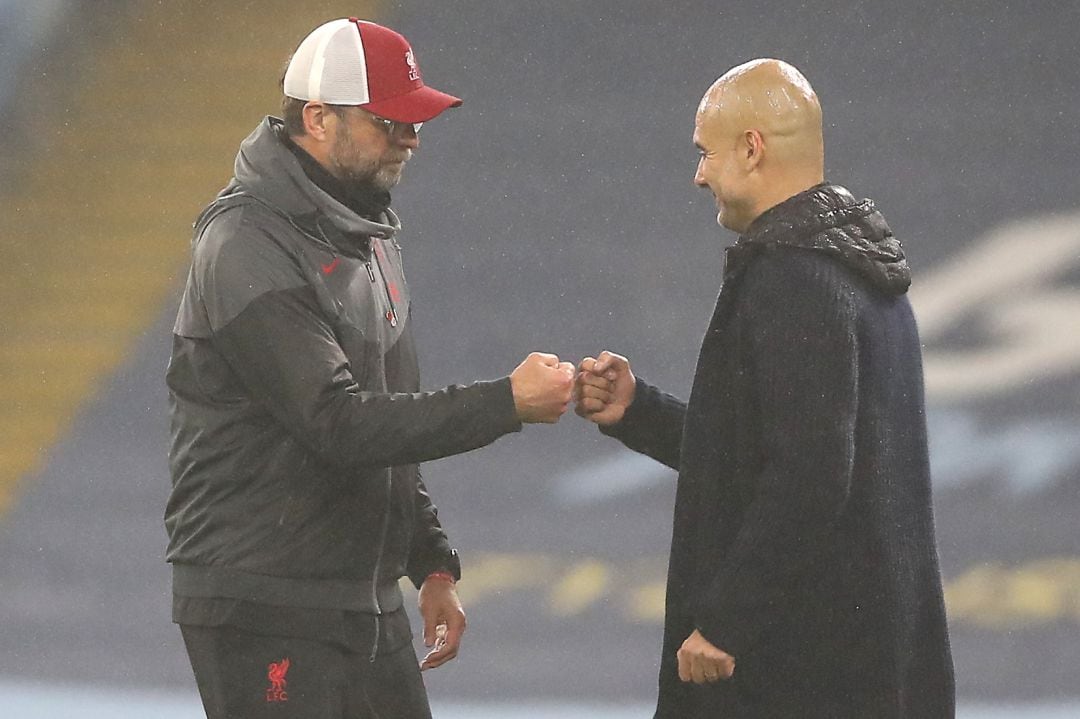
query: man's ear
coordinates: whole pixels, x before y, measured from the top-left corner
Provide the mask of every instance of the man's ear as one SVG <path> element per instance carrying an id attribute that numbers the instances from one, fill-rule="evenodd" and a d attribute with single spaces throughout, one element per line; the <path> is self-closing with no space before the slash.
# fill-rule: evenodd
<path id="1" fill-rule="evenodd" d="M 761 162 L 764 158 L 765 150 L 765 143 L 760 131 L 754 129 L 745 131 L 741 137 L 740 150 L 746 169 L 751 170 L 755 169 Z"/>
<path id="2" fill-rule="evenodd" d="M 326 141 L 331 135 L 330 118 L 335 115 L 326 105 L 320 102 L 312 101 L 305 104 L 302 113 L 305 130 L 307 135 L 320 142 Z"/>

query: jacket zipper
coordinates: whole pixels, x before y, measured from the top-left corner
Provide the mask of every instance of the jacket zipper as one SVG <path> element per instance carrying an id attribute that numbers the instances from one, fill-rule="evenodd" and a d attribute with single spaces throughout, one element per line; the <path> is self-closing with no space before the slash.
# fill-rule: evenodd
<path id="1" fill-rule="evenodd" d="M 385 484 L 387 501 L 386 508 L 383 518 L 377 551 L 372 584 L 372 599 L 376 611 L 375 618 L 375 631 L 372 651 L 368 661 L 374 662 L 379 649 L 380 617 L 382 612 L 378 596 L 378 588 L 381 571 L 381 561 L 388 531 L 392 500 L 392 486 L 391 477 L 388 470 Z"/>
<path id="2" fill-rule="evenodd" d="M 373 239 L 371 244 L 372 256 L 381 276 L 384 296 L 388 303 L 389 308 L 385 316 L 390 323 L 391 327 L 397 327 L 398 321 L 395 305 L 387 284 L 384 270 L 379 259 L 379 250 L 377 244 L 378 240 Z M 369 277 L 375 283 L 375 276 L 369 259 L 367 266 Z"/>
<path id="3" fill-rule="evenodd" d="M 385 485 L 387 502 L 386 509 L 381 527 L 372 584 L 372 597 L 376 612 L 374 619 L 374 639 L 369 661 L 375 662 L 379 649 L 382 612 L 378 597 L 378 588 L 383 552 L 388 531 L 392 500 L 392 479 L 388 473 Z M 389 308 L 385 316 L 390 323 L 392 327 L 397 327 L 398 321 L 395 306 L 387 284 L 385 274 L 379 259 L 378 239 L 373 239 L 371 243 L 371 258 L 365 264 L 370 281 L 374 284 L 378 284 L 374 270 L 376 267 L 382 282 L 384 296 Z M 372 265 L 373 258 L 375 267 Z"/>

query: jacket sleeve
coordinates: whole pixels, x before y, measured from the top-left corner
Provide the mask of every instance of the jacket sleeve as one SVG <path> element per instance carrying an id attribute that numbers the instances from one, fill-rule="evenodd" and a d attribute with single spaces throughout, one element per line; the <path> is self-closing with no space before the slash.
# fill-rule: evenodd
<path id="1" fill-rule="evenodd" d="M 764 462 L 754 484 L 755 494 L 744 512 L 738 532 L 711 580 L 693 600 L 695 625 L 710 642 L 736 657 L 756 644 L 763 630 L 785 611 L 785 602 L 798 595 L 800 582 L 812 579 L 823 555 L 823 547 L 847 501 L 852 481 L 859 363 L 854 302 L 846 286 L 838 286 L 837 270 L 816 262 L 800 265 L 792 254 L 746 281 L 743 303 L 751 336 L 750 361 L 755 368 L 754 395 L 759 407 Z"/>
<path id="2" fill-rule="evenodd" d="M 350 364 L 310 286 L 287 253 L 243 223 L 243 213 L 236 214 L 212 237 L 205 237 L 205 252 L 196 251 L 195 273 L 211 325 L 213 343 L 240 380 L 250 396 L 323 461 L 334 466 L 394 466 L 445 457 L 487 445 L 504 434 L 520 430 L 508 378 L 416 393 L 373 393 L 360 390 Z"/>
<path id="3" fill-rule="evenodd" d="M 618 424 L 599 428 L 603 434 L 616 438 L 629 448 L 652 458 L 673 469 L 678 470 L 686 405 L 682 400 L 663 392 L 637 377 L 634 399 Z"/>
<path id="4" fill-rule="evenodd" d="M 406 569 L 409 577 L 418 590 L 422 586 L 423 582 L 432 572 L 441 571 L 449 572 L 456 580 L 461 577 L 460 561 L 456 551 L 452 549 L 438 518 L 438 512 L 422 480 L 418 474 L 418 486 L 416 496 L 415 521 L 410 554 Z"/>

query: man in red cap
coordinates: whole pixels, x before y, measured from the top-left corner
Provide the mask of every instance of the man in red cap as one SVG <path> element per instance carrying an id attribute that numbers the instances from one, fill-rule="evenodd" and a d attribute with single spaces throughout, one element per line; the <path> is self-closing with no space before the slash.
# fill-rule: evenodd
<path id="1" fill-rule="evenodd" d="M 283 79 L 283 120 L 268 116 L 243 143 L 235 163 L 235 177 L 201 215 L 195 226 L 192 267 L 175 324 L 173 352 L 167 375 L 172 421 L 172 491 L 165 514 L 173 576 L 173 618 L 181 629 L 208 717 L 431 717 L 419 669 L 437 667 L 455 657 L 466 622 L 454 587 L 461 571 L 419 474 L 418 463 L 481 447 L 529 422 L 557 422 L 570 401 L 573 367 L 552 355 L 533 353 L 505 378 L 422 393 L 410 323 L 410 297 L 401 266 L 398 217 L 390 208 L 390 192 L 418 144 L 418 126 L 462 101 L 424 85 L 413 51 L 401 34 L 351 17 L 316 28 L 296 49 Z M 417 586 L 428 654 L 418 668 L 398 580 L 405 575 Z"/>

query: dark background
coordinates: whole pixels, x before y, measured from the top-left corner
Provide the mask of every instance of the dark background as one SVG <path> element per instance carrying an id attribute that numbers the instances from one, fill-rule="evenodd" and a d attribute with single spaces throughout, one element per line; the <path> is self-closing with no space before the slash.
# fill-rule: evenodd
<path id="1" fill-rule="evenodd" d="M 1080 66 L 1075 35 L 1080 13 L 1077 3 L 892 3 L 498 2 L 382 3 L 376 16 L 411 39 L 427 83 L 465 98 L 465 105 L 424 126 L 421 146 L 395 194 L 426 387 L 505 375 L 531 350 L 549 351 L 572 361 L 607 348 L 629 355 L 638 375 L 684 396 L 722 272 L 722 248 L 735 238 L 716 225 L 713 199 L 691 185 L 697 155 L 690 141 L 696 104 L 715 77 L 754 57 L 780 57 L 799 67 L 818 91 L 824 110 L 828 178 L 876 200 L 905 247 L 915 274 L 913 294 L 926 346 L 939 545 L 946 581 L 960 697 L 980 702 L 1080 698 L 1080 448 L 1080 347 L 1080 131 Z M 531 427 L 484 450 L 427 465 L 424 473 L 452 539 L 462 552 L 470 627 L 461 658 L 427 677 L 433 696 L 469 699 L 548 698 L 648 702 L 654 695 L 660 631 L 656 586 L 664 577 L 674 478 L 626 452 L 571 415 L 555 427 Z M 0 528 L 0 675 L 133 686 L 191 688 L 191 678 L 176 630 L 170 624 L 161 512 L 168 487 L 163 376 L 175 299 L 184 274 L 182 261 L 122 363 L 82 401 L 80 413 L 37 471 L 24 478 Z M 147 27 L 135 2 L 121 23 L 105 24 L 94 52 L 101 54 Z M 184 223 L 162 227 L 174 257 L 188 238 Z M 232 150 L 211 155 L 217 186 L 229 175 Z M 204 94 L 206 110 L 230 106 L 233 97 Z M 252 129 L 274 103 L 244 109 Z M 306 29 L 340 14 L 312 12 Z M 306 30 L 279 47 L 282 59 Z M 190 2 L 188 20 L 210 6 Z M 268 15 L 246 29 L 257 36 Z"/>

